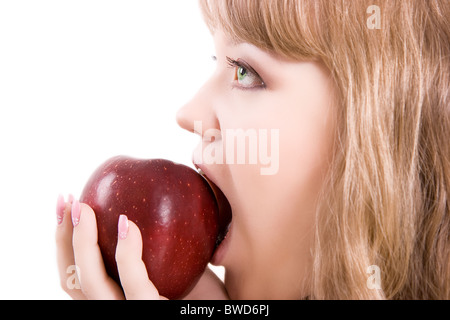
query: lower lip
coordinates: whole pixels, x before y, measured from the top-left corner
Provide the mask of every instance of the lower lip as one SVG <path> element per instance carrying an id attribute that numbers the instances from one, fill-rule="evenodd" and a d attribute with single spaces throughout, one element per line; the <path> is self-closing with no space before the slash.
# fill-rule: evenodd
<path id="1" fill-rule="evenodd" d="M 233 222 L 230 223 L 229 229 L 224 239 L 219 245 L 216 249 L 212 258 L 210 262 L 214 265 L 217 266 L 221 265 L 228 249 L 230 241 L 232 231 L 233 227 Z"/>

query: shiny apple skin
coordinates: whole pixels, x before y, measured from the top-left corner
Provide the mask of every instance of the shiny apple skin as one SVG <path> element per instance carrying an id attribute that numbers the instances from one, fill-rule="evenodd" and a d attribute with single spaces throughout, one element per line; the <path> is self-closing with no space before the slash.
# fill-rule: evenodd
<path id="1" fill-rule="evenodd" d="M 124 214 L 140 228 L 143 242 L 143 259 L 150 279 L 158 289 L 160 294 L 170 299 L 177 299 L 188 293 L 197 282 L 205 269 L 213 254 L 219 229 L 219 213 L 214 194 L 206 180 L 193 169 L 164 159 L 136 159 L 122 156 L 118 156 L 107 161 L 92 174 L 81 195 L 80 201 L 91 206 L 96 214 L 98 233 L 98 243 L 101 250 L 107 273 L 120 284 L 115 257 L 115 251 L 117 243 L 117 225 L 120 214 Z"/>

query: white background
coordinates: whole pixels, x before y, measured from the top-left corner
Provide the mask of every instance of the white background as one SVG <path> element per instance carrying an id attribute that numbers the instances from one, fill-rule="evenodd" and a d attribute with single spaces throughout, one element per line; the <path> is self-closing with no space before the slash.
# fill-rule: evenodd
<path id="1" fill-rule="evenodd" d="M 191 157 L 199 138 L 176 126 L 175 112 L 194 95 L 213 69 L 213 63 L 210 58 L 214 53 L 211 36 L 202 19 L 196 0 L 134 1 L 66 0 L 12 1 L 0 0 L 0 299 L 64 299 L 69 297 L 60 289 L 56 266 L 54 236 L 56 222 L 55 207 L 58 194 L 79 196 L 86 181 L 95 168 L 106 159 L 121 154 L 144 158 L 164 158 L 192 166 Z"/>

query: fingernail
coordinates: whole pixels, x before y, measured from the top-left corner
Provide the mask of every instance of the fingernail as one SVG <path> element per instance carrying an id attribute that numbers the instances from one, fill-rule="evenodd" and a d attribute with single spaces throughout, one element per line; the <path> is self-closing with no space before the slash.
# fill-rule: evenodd
<path id="1" fill-rule="evenodd" d="M 74 200 L 74 196 L 71 194 L 69 194 L 68 197 L 68 201 L 71 205 L 72 204 Z"/>
<path id="2" fill-rule="evenodd" d="M 61 224 L 63 220 L 65 207 L 65 203 L 63 195 L 60 194 L 57 199 L 56 212 L 57 218 L 57 222 L 59 226 Z"/>
<path id="3" fill-rule="evenodd" d="M 72 218 L 73 226 L 75 227 L 79 224 L 81 212 L 80 204 L 78 200 L 74 200 L 72 204 L 71 214 Z"/>
<path id="4" fill-rule="evenodd" d="M 118 225 L 118 235 L 119 239 L 123 240 L 127 238 L 128 230 L 128 221 L 127 216 L 123 215 L 120 215 Z"/>

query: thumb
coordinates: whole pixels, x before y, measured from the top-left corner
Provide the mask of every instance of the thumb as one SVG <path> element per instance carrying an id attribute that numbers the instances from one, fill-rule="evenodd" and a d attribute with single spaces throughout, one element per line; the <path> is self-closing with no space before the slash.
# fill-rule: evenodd
<path id="1" fill-rule="evenodd" d="M 146 266 L 142 260 L 142 239 L 140 231 L 136 224 L 131 221 L 129 221 L 125 215 L 121 215 L 118 224 L 118 241 L 116 249 L 116 261 L 120 278 L 121 284 L 127 299 L 132 300 L 159 300 L 160 298 L 158 291 L 148 277 Z"/>

